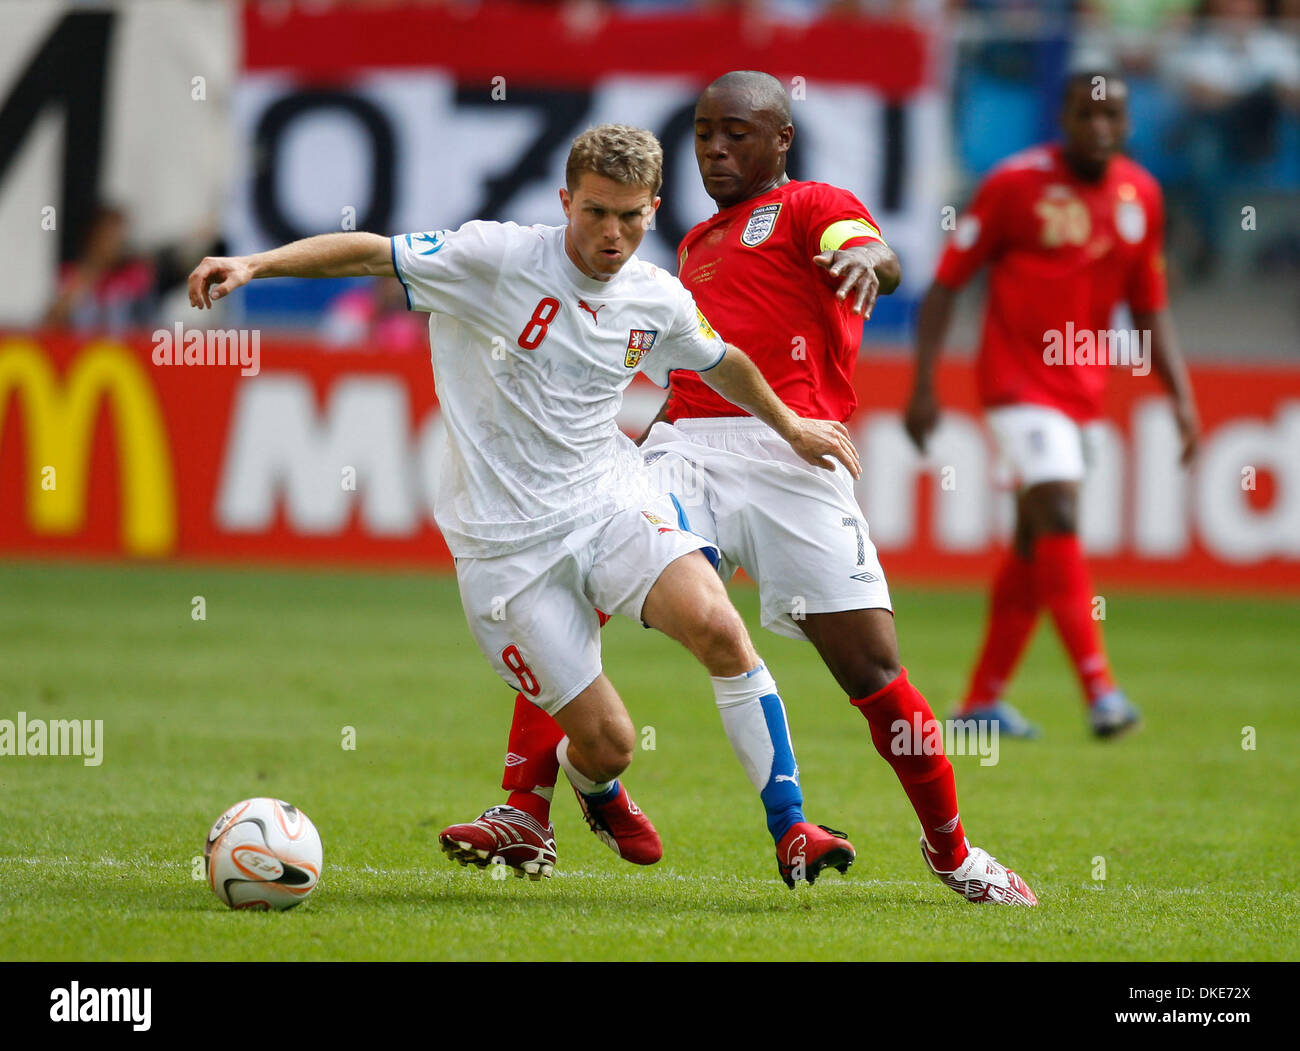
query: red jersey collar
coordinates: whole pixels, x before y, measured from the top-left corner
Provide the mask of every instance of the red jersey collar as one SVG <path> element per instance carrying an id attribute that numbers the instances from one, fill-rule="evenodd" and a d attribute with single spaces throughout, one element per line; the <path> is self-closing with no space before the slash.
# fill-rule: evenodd
<path id="1" fill-rule="evenodd" d="M 707 223 L 711 224 L 719 219 L 730 218 L 744 209 L 757 206 L 771 199 L 782 197 L 792 191 L 801 182 L 794 180 L 790 180 L 785 183 L 761 194 L 718 211 Z"/>
<path id="2" fill-rule="evenodd" d="M 1111 157 L 1101 178 L 1095 181 L 1089 181 L 1078 176 L 1065 160 L 1063 144 L 1059 141 L 1048 144 L 1047 149 L 1053 165 L 1054 173 L 1078 186 L 1092 188 L 1103 188 L 1115 179 L 1119 162 L 1126 155 L 1118 153 Z"/>

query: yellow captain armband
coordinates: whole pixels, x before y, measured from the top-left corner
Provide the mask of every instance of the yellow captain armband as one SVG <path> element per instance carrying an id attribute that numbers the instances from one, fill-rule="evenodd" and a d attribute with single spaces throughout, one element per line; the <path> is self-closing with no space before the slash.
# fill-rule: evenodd
<path id="1" fill-rule="evenodd" d="M 870 238 L 886 244 L 878 229 L 865 219 L 839 220 L 831 224 L 823 231 L 820 241 L 820 251 L 837 250 L 848 241 L 857 238 Z"/>

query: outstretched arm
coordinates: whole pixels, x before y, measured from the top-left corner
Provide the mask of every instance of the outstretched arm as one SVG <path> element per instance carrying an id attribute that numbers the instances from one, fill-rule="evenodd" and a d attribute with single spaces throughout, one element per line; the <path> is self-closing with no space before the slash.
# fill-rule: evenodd
<path id="1" fill-rule="evenodd" d="M 888 295 L 896 290 L 901 279 L 901 267 L 895 252 L 880 240 L 866 243 L 836 250 L 827 250 L 814 257 L 814 263 L 823 268 L 834 278 L 843 278 L 836 294 L 838 299 L 852 302 L 854 312 L 869 320 L 878 295 Z"/>
<path id="2" fill-rule="evenodd" d="M 286 277 L 319 278 L 358 276 L 395 276 L 390 239 L 371 233 L 358 232 L 325 234 L 300 240 L 266 252 L 240 257 L 205 257 L 190 275 L 188 284 L 190 304 L 201 309 L 255 278 Z"/>
<path id="3" fill-rule="evenodd" d="M 804 419 L 792 412 L 776 394 L 750 359 L 737 347 L 727 343 L 725 355 L 714 367 L 698 374 L 706 383 L 724 397 L 769 425 L 808 463 L 833 471 L 832 458 L 843 464 L 855 478 L 860 477 L 860 465 L 857 452 L 844 425 L 836 421 Z"/>
<path id="4" fill-rule="evenodd" d="M 956 298 L 956 291 L 936 281 L 931 286 L 919 307 L 916 341 L 916 367 L 911 398 L 905 412 L 905 429 L 918 449 L 923 452 L 929 435 L 937 425 L 939 410 L 933 383 L 934 368 L 945 342 Z"/>
<path id="5" fill-rule="evenodd" d="M 1180 462 L 1185 466 L 1191 462 L 1196 453 L 1200 435 L 1200 424 L 1193 393 L 1171 318 L 1167 309 L 1145 312 L 1134 311 L 1134 323 L 1139 331 L 1151 331 L 1151 365 L 1173 398 L 1175 415 L 1182 445 Z"/>

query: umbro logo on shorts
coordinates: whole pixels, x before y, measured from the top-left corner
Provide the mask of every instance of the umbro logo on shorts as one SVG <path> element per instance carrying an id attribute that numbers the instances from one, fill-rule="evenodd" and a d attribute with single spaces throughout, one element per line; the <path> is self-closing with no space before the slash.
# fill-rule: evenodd
<path id="1" fill-rule="evenodd" d="M 861 582 L 868 583 L 876 582 L 879 578 L 875 575 L 869 572 L 864 572 L 852 575 L 850 578 Z"/>

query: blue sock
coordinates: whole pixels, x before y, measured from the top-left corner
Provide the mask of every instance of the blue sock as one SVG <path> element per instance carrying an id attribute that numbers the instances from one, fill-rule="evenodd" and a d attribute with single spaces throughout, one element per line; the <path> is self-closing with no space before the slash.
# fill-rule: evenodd
<path id="1" fill-rule="evenodd" d="M 746 674 L 732 677 L 713 677 L 716 698 L 727 736 L 752 783 L 759 793 L 767 814 L 767 826 L 775 841 L 779 841 L 793 825 L 804 820 L 797 767 L 783 706 L 774 681 L 763 664 Z"/>
<path id="2" fill-rule="evenodd" d="M 618 795 L 620 787 L 619 781 L 616 779 L 610 783 L 608 788 L 603 791 L 592 794 L 582 792 L 583 797 L 590 802 L 597 804 L 602 804 L 611 801 Z"/>
<path id="3" fill-rule="evenodd" d="M 779 695 L 772 693 L 759 698 L 774 752 L 769 781 L 759 794 L 767 811 L 767 823 L 774 840 L 779 842 L 792 825 L 805 820 L 802 808 L 803 798 L 798 779 L 798 769 L 791 743 L 783 704 Z"/>

